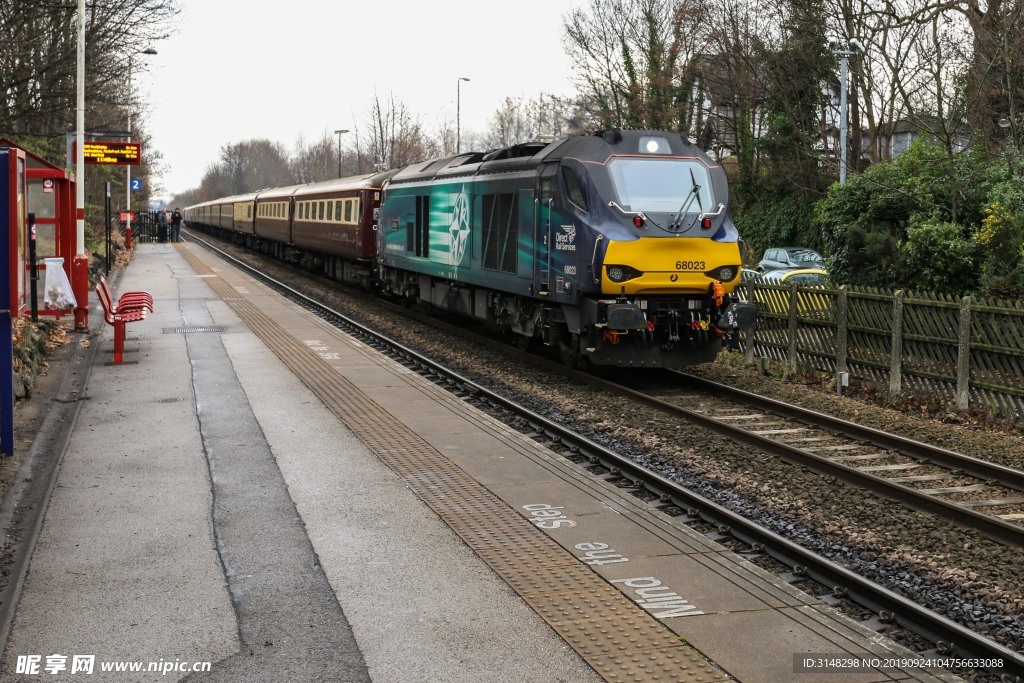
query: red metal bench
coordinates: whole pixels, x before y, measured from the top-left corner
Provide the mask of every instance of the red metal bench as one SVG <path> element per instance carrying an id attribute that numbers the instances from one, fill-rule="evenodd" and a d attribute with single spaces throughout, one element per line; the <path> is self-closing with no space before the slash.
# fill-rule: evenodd
<path id="1" fill-rule="evenodd" d="M 147 314 L 146 309 L 153 312 L 153 300 L 151 295 L 145 291 L 129 292 L 124 293 L 115 306 L 111 292 L 104 278 L 101 278 L 96 287 L 97 295 L 103 308 L 105 321 L 114 328 L 114 351 L 113 360 L 114 364 L 121 364 L 123 360 L 125 333 L 126 323 L 144 320 Z"/>
<path id="2" fill-rule="evenodd" d="M 118 301 L 117 309 L 125 311 L 142 308 L 148 308 L 149 312 L 153 312 L 153 298 L 150 293 L 143 291 L 130 291 L 122 294 Z M 108 300 L 113 301 L 113 297 L 108 284 L 102 275 L 99 280 L 98 287 L 103 287 L 106 296 Z"/>

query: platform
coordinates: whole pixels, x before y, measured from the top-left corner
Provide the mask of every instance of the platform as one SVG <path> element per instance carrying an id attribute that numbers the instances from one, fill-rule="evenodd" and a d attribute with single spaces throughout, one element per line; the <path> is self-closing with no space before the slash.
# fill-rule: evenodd
<path id="1" fill-rule="evenodd" d="M 143 244 L 114 290 L 145 289 L 154 295 L 157 310 L 146 321 L 129 324 L 124 365 L 111 365 L 112 330 L 102 328 L 87 390 L 25 581 L 3 660 L 2 680 L 74 680 L 73 665 L 92 666 L 92 680 L 287 681 L 807 681 L 956 680 L 945 672 L 916 669 L 797 670 L 804 656 L 869 654 L 883 659 L 911 655 L 884 639 L 507 427 L 284 299 L 193 243 Z"/>

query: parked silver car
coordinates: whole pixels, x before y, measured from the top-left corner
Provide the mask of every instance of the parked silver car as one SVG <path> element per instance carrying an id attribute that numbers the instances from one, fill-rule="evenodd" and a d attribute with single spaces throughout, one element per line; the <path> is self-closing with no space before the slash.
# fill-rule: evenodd
<path id="1" fill-rule="evenodd" d="M 820 254 L 811 249 L 800 247 L 788 247 L 784 248 L 772 248 L 766 250 L 762 259 L 757 265 L 757 271 L 762 272 L 784 269 L 805 268 L 825 268 L 825 260 Z"/>

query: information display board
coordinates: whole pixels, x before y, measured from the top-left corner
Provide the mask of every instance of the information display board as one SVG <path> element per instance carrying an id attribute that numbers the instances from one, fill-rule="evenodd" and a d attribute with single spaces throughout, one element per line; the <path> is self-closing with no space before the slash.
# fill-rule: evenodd
<path id="1" fill-rule="evenodd" d="M 139 165 L 141 161 L 142 147 L 141 143 L 123 142 L 86 142 L 84 149 L 85 164 L 120 165 Z M 77 156 L 77 141 L 72 144 L 72 154 Z"/>

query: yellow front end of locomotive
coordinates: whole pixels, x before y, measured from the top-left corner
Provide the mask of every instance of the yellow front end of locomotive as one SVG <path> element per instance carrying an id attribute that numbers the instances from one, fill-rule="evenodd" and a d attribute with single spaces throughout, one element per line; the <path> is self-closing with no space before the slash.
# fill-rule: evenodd
<path id="1" fill-rule="evenodd" d="M 739 282 L 741 259 L 737 242 L 718 242 L 705 238 L 655 238 L 648 237 L 628 242 L 612 241 L 607 248 L 601 273 L 601 292 L 608 295 L 651 295 L 706 294 L 713 283 L 722 282 L 726 293 L 731 292 Z"/>

